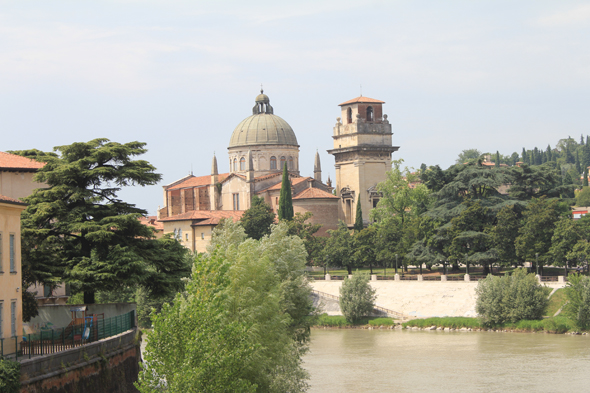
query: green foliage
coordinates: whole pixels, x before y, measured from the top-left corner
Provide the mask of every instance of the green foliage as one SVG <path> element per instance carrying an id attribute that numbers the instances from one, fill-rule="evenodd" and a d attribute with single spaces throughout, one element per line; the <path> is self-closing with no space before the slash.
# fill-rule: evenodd
<path id="1" fill-rule="evenodd" d="M 370 319 L 367 323 L 371 326 L 391 326 L 395 325 L 395 320 L 391 318 L 376 318 L 374 319 Z"/>
<path id="2" fill-rule="evenodd" d="M 342 266 L 347 268 L 349 274 L 352 274 L 352 268 L 356 265 L 356 261 L 353 257 L 353 238 L 346 224 L 341 221 L 337 230 L 328 230 L 330 237 L 327 239 L 325 247 L 322 253 L 322 257 L 329 266 Z"/>
<path id="3" fill-rule="evenodd" d="M 84 290 L 86 303 L 94 303 L 94 293 L 98 290 L 114 290 L 121 286 L 143 285 L 151 292 L 157 295 L 173 290 L 182 277 L 188 275 L 189 271 L 183 260 L 186 249 L 170 238 L 155 240 L 152 229 L 140 223 L 138 219 L 145 211 L 119 199 L 117 194 L 123 186 L 138 185 L 143 186 L 155 184 L 162 178 L 148 162 L 132 158 L 146 152 L 145 143 L 135 142 L 121 144 L 102 139 L 96 139 L 89 142 L 55 147 L 56 155 L 48 154 L 42 157 L 47 164 L 35 174 L 35 181 L 48 184 L 46 188 L 40 188 L 24 199 L 28 206 L 22 215 L 23 283 L 39 282 L 50 285 L 63 281 L 70 283 L 74 290 Z"/>
<path id="4" fill-rule="evenodd" d="M 164 304 L 161 314 L 152 314 L 154 329 L 149 335 L 146 351 L 146 368 L 140 373 L 139 388 L 142 392 L 153 392 L 165 379 L 168 392 L 225 391 L 299 392 L 305 390 L 307 374 L 301 366 L 301 357 L 306 351 L 309 338 L 310 314 L 313 310 L 310 298 L 310 289 L 304 278 L 305 252 L 301 239 L 287 235 L 287 224 L 274 225 L 270 235 L 259 241 L 247 239 L 241 226 L 226 220 L 223 230 L 216 231 L 209 254 L 202 254 L 197 257 L 185 293 L 178 295 L 172 305 Z"/>
<path id="5" fill-rule="evenodd" d="M 433 318 L 418 319 L 414 319 L 403 323 L 402 325 L 404 328 L 409 327 L 414 327 L 427 328 L 433 326 L 447 328 L 452 328 L 456 329 L 465 328 L 469 328 L 476 329 L 481 327 L 481 323 L 477 318 L 461 317 L 431 317 Z"/>
<path id="6" fill-rule="evenodd" d="M 463 164 L 467 162 L 472 161 L 479 159 L 482 154 L 478 149 L 466 149 L 461 152 L 456 160 L 456 164 Z"/>
<path id="7" fill-rule="evenodd" d="M 509 321 L 514 322 L 524 319 L 541 319 L 548 304 L 545 292 L 534 274 L 528 274 L 522 269 L 516 269 L 513 274 L 501 277 L 489 275 L 486 279 L 479 281 L 476 290 L 477 299 L 476 304 L 476 311 L 481 319 L 482 325 L 487 326 L 499 325 Z"/>
<path id="8" fill-rule="evenodd" d="M 560 196 L 560 194 L 573 192 L 573 187 L 570 183 L 562 184 L 561 175 L 553 161 L 542 165 L 535 166 L 523 165 L 509 168 L 507 172 L 511 186 L 508 191 L 510 196 L 515 199 L 523 201 L 529 200 L 533 198 L 539 198 L 543 196 L 551 198 Z"/>
<path id="9" fill-rule="evenodd" d="M 490 328 L 515 330 L 528 332 L 545 331 L 549 333 L 564 333 L 568 331 L 575 330 L 575 327 L 568 318 L 558 317 L 539 320 L 520 320 L 516 322 L 506 322 L 501 324 L 485 325 Z M 477 329 L 484 328 L 479 319 L 475 318 L 461 317 L 434 317 L 436 318 L 416 319 L 403 323 L 403 327 L 413 327 L 428 328 L 432 326 L 456 329 L 466 328 Z"/>
<path id="10" fill-rule="evenodd" d="M 499 260 L 503 266 L 514 265 L 519 261 L 516 252 L 514 240 L 517 238 L 520 225 L 520 221 L 519 214 L 514 210 L 514 206 L 506 206 L 500 210 L 496 216 L 496 225 L 491 228 L 489 232 L 491 243 L 495 249 Z"/>
<path id="11" fill-rule="evenodd" d="M 307 252 L 307 261 L 309 265 L 324 266 L 324 260 L 322 257 L 322 251 L 325 245 L 326 237 L 319 237 L 314 235 L 318 232 L 322 225 L 320 224 L 314 224 L 306 221 L 310 220 L 313 215 L 310 211 L 303 214 L 299 213 L 295 213 L 293 220 L 288 221 L 289 229 L 289 235 L 298 236 L 304 243 L 305 248 Z"/>
<path id="12" fill-rule="evenodd" d="M 369 275 L 358 273 L 347 279 L 346 277 L 340 288 L 340 297 L 339 302 L 341 311 L 347 320 L 351 322 L 355 322 L 371 313 L 373 309 L 376 296 L 375 294 L 376 290 L 371 287 L 369 283 Z"/>
<path id="13" fill-rule="evenodd" d="M 582 189 L 576 196 L 576 205 L 579 206 L 590 206 L 590 187 L 586 186 L 582 188 Z M 586 180 L 587 182 L 587 178 L 586 176 Z"/>
<path id="14" fill-rule="evenodd" d="M 20 363 L 4 359 L 0 357 L 0 392 L 7 393 L 19 393 L 21 388 L 20 381 Z"/>
<path id="15" fill-rule="evenodd" d="M 357 232 L 355 231 L 352 244 L 353 248 L 355 263 L 356 266 L 364 266 L 369 265 L 371 269 L 371 275 L 374 261 L 376 260 L 375 248 L 377 232 L 374 226 L 370 226 Z"/>
<path id="16" fill-rule="evenodd" d="M 396 323 L 394 319 L 390 318 L 375 317 L 371 317 L 361 318 L 354 323 L 350 322 L 343 316 L 330 316 L 324 313 L 318 316 L 315 326 L 328 327 L 349 327 L 365 325 L 376 326 L 392 326 Z"/>
<path id="17" fill-rule="evenodd" d="M 279 203 L 278 216 L 279 220 L 292 220 L 294 215 L 293 209 L 291 188 L 291 184 L 288 173 L 287 168 L 287 163 L 284 164 L 283 172 L 281 188 L 280 192 Z"/>
<path id="18" fill-rule="evenodd" d="M 561 288 L 554 292 L 552 296 L 548 299 L 548 305 L 546 310 L 545 315 L 551 317 L 555 315 L 559 309 L 563 307 L 567 300 L 566 288 Z"/>
<path id="19" fill-rule="evenodd" d="M 356 210 L 356 214 L 355 221 L 353 229 L 356 231 L 354 232 L 360 231 L 364 228 L 363 217 L 363 216 L 360 197 L 357 202 Z"/>
<path id="20" fill-rule="evenodd" d="M 580 329 L 586 330 L 590 329 L 590 277 L 576 274 L 570 274 L 566 291 L 568 302 L 564 308 L 564 314 L 573 320 Z"/>
<path id="21" fill-rule="evenodd" d="M 251 207 L 245 211 L 240 220 L 241 223 L 248 237 L 258 240 L 264 236 L 269 234 L 271 225 L 275 222 L 275 215 L 270 205 L 265 202 L 263 198 L 256 196 L 252 196 Z"/>
<path id="22" fill-rule="evenodd" d="M 24 323 L 29 322 L 32 318 L 36 317 L 39 313 L 36 298 L 35 300 L 36 291 L 35 295 L 27 290 L 22 291 L 22 318 Z"/>

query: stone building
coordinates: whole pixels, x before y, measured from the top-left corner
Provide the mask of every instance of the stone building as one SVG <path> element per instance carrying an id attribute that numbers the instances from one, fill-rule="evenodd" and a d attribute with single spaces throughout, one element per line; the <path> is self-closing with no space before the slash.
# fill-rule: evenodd
<path id="1" fill-rule="evenodd" d="M 173 233 L 185 246 L 194 251 L 203 252 L 210 239 L 212 229 L 223 218 L 239 219 L 244 211 L 250 207 L 252 196 L 256 195 L 263 198 L 277 214 L 278 210 L 283 166 L 287 166 L 291 182 L 294 213 L 313 213 L 310 222 L 323 224 L 318 235 L 326 235 L 327 230 L 336 228 L 340 219 L 350 225 L 354 225 L 354 209 L 356 201 L 360 197 L 366 222 L 371 207 L 377 204 L 379 194 L 375 188 L 376 184 L 385 179 L 385 173 L 391 166 L 391 153 L 399 148 L 391 146 L 391 128 L 386 115 L 382 115 L 382 101 L 361 97 L 341 104 L 344 124 L 339 119 L 334 131 L 334 149 L 328 151 L 336 157 L 337 192 L 335 196 L 330 179 L 323 183 L 319 153 L 315 155 L 313 176 L 301 176 L 299 168 L 299 145 L 294 131 L 286 121 L 275 114 L 269 98 L 262 90 L 255 100 L 251 115 L 240 122 L 230 136 L 228 150 L 229 172 L 219 173 L 217 158 L 213 157 L 210 175 L 202 176 L 189 175 L 163 187 L 164 207 L 158 210 L 158 220 L 164 224 L 164 233 Z"/>

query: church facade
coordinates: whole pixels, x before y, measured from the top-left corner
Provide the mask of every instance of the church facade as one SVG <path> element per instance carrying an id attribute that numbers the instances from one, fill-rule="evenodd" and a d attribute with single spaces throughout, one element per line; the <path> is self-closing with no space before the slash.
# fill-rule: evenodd
<path id="1" fill-rule="evenodd" d="M 240 122 L 231 135 L 228 150 L 229 172 L 219 173 L 217 159 L 213 157 L 210 175 L 202 176 L 189 175 L 163 187 L 164 207 L 158 210 L 158 220 L 164 224 L 164 233 L 173 233 L 176 238 L 192 251 L 203 252 L 210 240 L 213 228 L 224 218 L 239 219 L 244 211 L 248 209 L 254 195 L 262 197 L 277 214 L 278 209 L 283 167 L 287 166 L 292 189 L 294 213 L 312 212 L 311 222 L 323 225 L 318 235 L 326 235 L 327 230 L 337 228 L 340 219 L 353 226 L 356 204 L 360 200 L 363 211 L 363 221 L 368 222 L 370 209 L 374 206 L 380 197 L 375 185 L 385 179 L 385 172 L 391 167 L 391 153 L 399 149 L 391 145 L 391 128 L 386 115 L 382 115 L 382 101 L 361 97 L 340 104 L 343 122 L 340 117 L 333 131 L 334 149 L 328 151 L 336 160 L 336 189 L 335 193 L 330 180 L 323 182 L 319 153 L 315 157 L 313 176 L 301 176 L 299 169 L 299 145 L 294 131 L 286 121 L 275 114 L 269 98 L 262 90 L 255 100 L 252 115 Z"/>

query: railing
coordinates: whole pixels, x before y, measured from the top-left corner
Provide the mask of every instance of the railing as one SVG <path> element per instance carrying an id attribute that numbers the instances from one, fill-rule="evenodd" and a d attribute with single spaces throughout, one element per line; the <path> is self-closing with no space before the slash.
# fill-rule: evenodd
<path id="1" fill-rule="evenodd" d="M 407 316 L 402 313 L 379 306 L 374 306 L 373 308 L 377 311 L 383 313 L 387 315 L 392 315 L 402 319 L 405 319 L 409 317 Z M 328 298 L 334 300 L 339 300 L 339 296 L 337 296 L 323 292 L 315 290 L 312 290 L 312 294 L 313 293 L 321 297 Z"/>
<path id="2" fill-rule="evenodd" d="M 113 336 L 129 330 L 135 327 L 135 310 L 128 313 L 105 319 L 98 319 L 95 317 L 86 317 L 86 323 L 77 325 L 71 325 L 63 328 L 42 330 L 38 333 L 0 339 L 0 357 L 13 358 L 17 360 L 21 357 L 25 357 L 30 358 L 34 356 L 39 356 L 62 351 Z"/>
<path id="3" fill-rule="evenodd" d="M 556 282 L 558 281 L 558 277 L 556 276 L 541 276 L 541 282 Z"/>
<path id="4" fill-rule="evenodd" d="M 418 278 L 415 274 L 414 276 L 410 275 L 402 275 L 401 277 L 400 275 L 400 280 L 406 280 L 410 281 L 413 280 L 417 281 L 418 279 Z"/>

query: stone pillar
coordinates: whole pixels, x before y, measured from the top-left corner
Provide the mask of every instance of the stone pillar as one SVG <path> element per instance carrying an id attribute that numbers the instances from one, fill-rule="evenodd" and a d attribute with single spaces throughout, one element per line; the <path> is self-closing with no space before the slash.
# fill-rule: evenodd
<path id="1" fill-rule="evenodd" d="M 351 279 L 352 279 L 352 275 L 348 275 L 348 278 Z"/>
<path id="2" fill-rule="evenodd" d="M 446 282 L 447 280 L 447 275 L 441 275 L 441 283 L 442 281 Z"/>
<path id="3" fill-rule="evenodd" d="M 325 276 L 325 280 L 327 281 L 331 281 L 331 276 L 330 274 L 326 274 Z"/>
<path id="4" fill-rule="evenodd" d="M 558 276 L 558 283 L 565 283 L 565 276 Z"/>
<path id="5" fill-rule="evenodd" d="M 419 274 L 421 275 L 417 275 L 417 281 L 423 281 L 423 275 Z"/>
<path id="6" fill-rule="evenodd" d="M 537 274 L 536 277 L 539 283 L 541 283 L 542 282 L 541 277 L 541 276 Z"/>
<path id="7" fill-rule="evenodd" d="M 465 274 L 464 277 L 464 281 L 469 282 L 470 282 L 470 276 L 469 274 Z"/>
<path id="8" fill-rule="evenodd" d="M 394 277 L 395 282 L 396 281 L 400 281 L 400 277 L 399 274 L 396 273 Z"/>
<path id="9" fill-rule="evenodd" d="M 373 274 L 372 276 L 371 274 L 371 281 L 377 281 L 377 275 Z"/>

